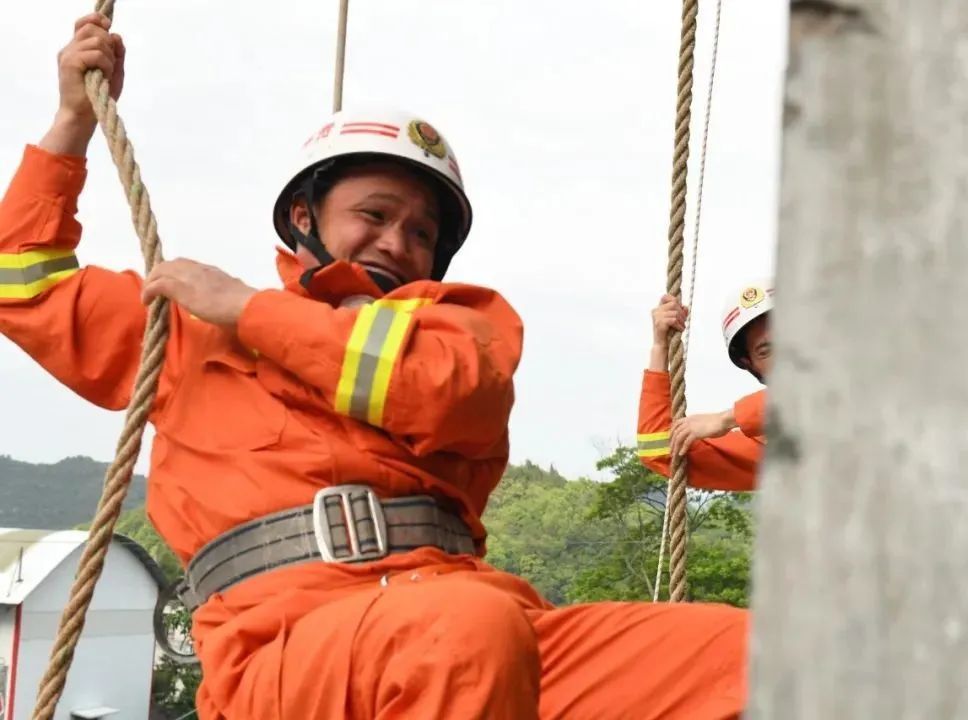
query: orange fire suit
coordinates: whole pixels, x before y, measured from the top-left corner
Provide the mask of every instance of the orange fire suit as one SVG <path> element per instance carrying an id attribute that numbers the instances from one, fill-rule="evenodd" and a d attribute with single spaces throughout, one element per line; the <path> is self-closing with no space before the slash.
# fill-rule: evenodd
<path id="1" fill-rule="evenodd" d="M 693 443 L 687 454 L 688 482 L 690 486 L 709 490 L 750 491 L 755 488 L 757 467 L 761 458 L 765 440 L 763 429 L 765 400 L 765 391 L 761 390 L 741 399 L 734 404 L 734 415 L 739 429 L 718 438 L 703 439 Z M 672 416 L 670 380 L 668 373 L 645 370 L 640 397 L 638 428 L 638 455 L 645 466 L 662 475 L 669 476 L 671 460 L 669 445 Z"/>
<path id="2" fill-rule="evenodd" d="M 171 309 L 171 335 L 151 419 L 156 431 L 150 462 L 147 512 L 153 524 L 183 562 L 215 536 L 258 516 L 310 502 L 319 487 L 364 482 L 384 497 L 428 492 L 457 502 L 483 553 L 485 532 L 479 518 L 508 461 L 508 420 L 522 341 L 520 318 L 496 292 L 466 285 L 415 281 L 384 296 L 359 267 L 338 262 L 321 271 L 308 291 L 298 283 L 300 269 L 293 256 L 280 251 L 278 267 L 285 289 L 260 291 L 247 303 L 234 334 L 194 318 L 176 305 Z M 476 555 L 450 556 L 430 547 L 365 564 L 307 563 L 256 576 L 212 597 L 193 614 L 193 634 L 205 677 L 196 699 L 201 720 L 380 718 L 616 719 L 737 717 L 745 703 L 746 612 L 725 606 L 603 603 L 554 608 L 521 578 L 496 570 Z M 86 176 L 84 159 L 52 155 L 30 145 L 0 207 L 0 329 L 66 386 L 102 408 L 121 409 L 129 400 L 146 319 L 138 274 L 78 265 L 74 254 L 81 235 L 75 206 Z M 374 324 L 372 306 L 341 307 L 341 300 L 364 293 L 395 314 L 390 324 Z M 385 333 L 376 362 L 361 363 L 361 347 L 373 347 L 374 333 Z"/>

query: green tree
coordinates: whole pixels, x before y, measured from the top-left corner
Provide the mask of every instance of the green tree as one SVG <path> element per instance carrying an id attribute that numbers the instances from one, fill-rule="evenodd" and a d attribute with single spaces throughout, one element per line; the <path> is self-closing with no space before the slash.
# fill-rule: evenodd
<path id="1" fill-rule="evenodd" d="M 148 520 L 143 507 L 139 507 L 123 513 L 119 519 L 115 531 L 132 539 L 144 547 L 161 568 L 169 582 L 173 582 L 181 577 L 182 569 L 178 559 L 165 543 Z"/>
<path id="2" fill-rule="evenodd" d="M 597 484 L 587 480 L 567 481 L 553 469 L 546 471 L 527 461 L 523 466 L 509 466 L 504 478 L 493 495 L 483 518 L 489 534 L 487 561 L 502 570 L 525 577 L 550 601 L 557 604 L 565 602 L 569 588 L 581 570 L 596 565 L 601 547 L 608 539 L 607 529 L 600 523 L 586 521 L 587 509 L 597 496 Z"/>
<path id="3" fill-rule="evenodd" d="M 666 496 L 666 479 L 646 469 L 639 460 L 633 448 L 619 446 L 611 455 L 598 462 L 599 469 L 608 470 L 612 477 L 611 482 L 599 485 L 597 496 L 589 511 L 589 519 L 607 523 L 611 533 L 610 550 L 601 557 L 598 565 L 580 572 L 566 595 L 570 601 L 625 600 L 645 599 L 653 596 Z M 744 494 L 690 490 L 688 494 L 688 513 L 689 535 L 687 549 L 689 595 L 692 600 L 724 602 L 739 606 L 747 606 L 752 533 L 748 496 Z M 668 596 L 668 577 L 664 572 L 661 596 Z"/>
<path id="4" fill-rule="evenodd" d="M 157 707 L 169 717 L 178 718 L 188 715 L 195 709 L 195 697 L 202 678 L 199 666 L 187 666 L 176 663 L 164 655 L 155 669 L 152 684 L 153 700 Z M 190 618 L 187 612 L 182 609 L 180 623 L 190 624 Z"/>

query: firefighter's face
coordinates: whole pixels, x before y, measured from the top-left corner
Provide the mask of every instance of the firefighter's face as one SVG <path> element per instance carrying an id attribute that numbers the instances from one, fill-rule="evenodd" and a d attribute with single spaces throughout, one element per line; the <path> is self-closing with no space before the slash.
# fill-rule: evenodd
<path id="1" fill-rule="evenodd" d="M 381 274 L 400 284 L 430 278 L 439 229 L 440 210 L 435 194 L 417 175 L 396 164 L 375 162 L 353 168 L 340 178 L 326 194 L 315 210 L 322 242 L 334 258 L 360 264 L 370 272 Z M 293 223 L 304 233 L 310 232 L 310 219 L 304 202 L 298 201 L 292 207 L 291 216 Z M 312 254 L 300 246 L 296 254 L 305 268 L 312 268 L 319 264 Z"/>
<path id="2" fill-rule="evenodd" d="M 745 332 L 745 338 L 747 355 L 746 360 L 753 371 L 761 378 L 766 378 L 772 368 L 772 344 L 769 320 L 769 314 L 758 317 L 750 323 Z"/>

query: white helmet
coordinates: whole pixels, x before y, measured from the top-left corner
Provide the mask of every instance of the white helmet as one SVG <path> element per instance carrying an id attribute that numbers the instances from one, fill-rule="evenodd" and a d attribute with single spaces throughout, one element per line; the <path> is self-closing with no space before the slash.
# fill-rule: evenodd
<path id="1" fill-rule="evenodd" d="M 757 282 L 746 284 L 729 295 L 723 313 L 722 329 L 729 356 L 733 363 L 743 369 L 747 369 L 739 362 L 745 356 L 745 350 L 738 341 L 742 339 L 739 333 L 755 319 L 771 311 L 774 305 L 773 297 L 774 293 L 773 280 L 764 279 Z"/>
<path id="2" fill-rule="evenodd" d="M 471 206 L 464 192 L 459 166 L 451 147 L 434 127 L 417 116 L 400 111 L 341 111 L 334 114 L 303 143 L 298 159 L 274 205 L 273 223 L 279 237 L 293 250 L 300 241 L 318 256 L 326 254 L 324 248 L 311 246 L 319 242 L 319 237 L 307 238 L 293 228 L 290 222 L 290 208 L 294 195 L 307 192 L 310 204 L 318 201 L 328 189 L 326 180 L 353 162 L 371 159 L 390 159 L 404 163 L 425 175 L 437 191 L 442 217 L 432 278 L 438 281 L 442 278 L 452 258 L 461 247 L 469 232 L 472 216 Z"/>

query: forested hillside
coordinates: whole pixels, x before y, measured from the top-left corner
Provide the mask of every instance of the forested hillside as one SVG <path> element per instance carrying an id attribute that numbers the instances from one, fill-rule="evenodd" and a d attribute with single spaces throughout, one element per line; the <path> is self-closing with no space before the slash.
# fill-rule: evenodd
<path id="1" fill-rule="evenodd" d="M 26 527 L 52 529 L 70 528 L 89 519 L 99 499 L 107 465 L 85 457 L 71 457 L 52 464 L 34 464 L 16 460 L 6 455 L 0 455 L 0 527 Z M 126 509 L 142 506 L 145 499 L 145 479 L 135 475 L 125 505 Z"/>

